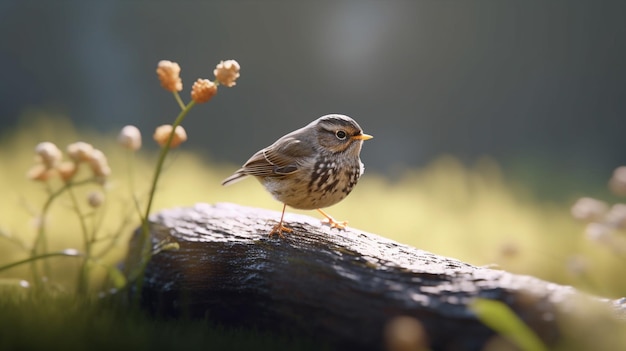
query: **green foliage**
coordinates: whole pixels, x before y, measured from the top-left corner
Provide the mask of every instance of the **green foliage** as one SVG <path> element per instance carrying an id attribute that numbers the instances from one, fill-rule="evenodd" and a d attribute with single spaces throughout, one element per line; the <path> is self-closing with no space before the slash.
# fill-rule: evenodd
<path id="1" fill-rule="evenodd" d="M 547 348 L 530 328 L 521 320 L 517 316 L 507 305 L 499 301 L 483 299 L 477 299 L 472 303 L 471 307 L 481 321 L 490 328 L 497 332 L 501 336 L 505 338 L 524 351 L 544 351 L 548 350 Z"/>
<path id="2" fill-rule="evenodd" d="M 323 345 L 315 344 L 308 340 L 295 340 L 284 336 L 267 334 L 262 332 L 237 330 L 209 324 L 205 321 L 177 320 L 162 320 L 151 318 L 139 311 L 125 308 L 118 304 L 110 301 L 70 297 L 66 294 L 49 294 L 36 297 L 28 294 L 21 294 L 15 290 L 0 290 L 3 297 L 0 302 L 0 350 L 133 350 L 137 351 L 176 350 L 324 350 Z"/>

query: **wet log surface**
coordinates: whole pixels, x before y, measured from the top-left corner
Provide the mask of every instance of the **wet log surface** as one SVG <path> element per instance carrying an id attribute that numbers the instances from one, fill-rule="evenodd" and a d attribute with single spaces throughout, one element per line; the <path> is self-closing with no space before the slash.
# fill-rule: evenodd
<path id="1" fill-rule="evenodd" d="M 342 231 L 321 225 L 319 219 L 286 213 L 285 221 L 295 231 L 282 239 L 267 235 L 281 213 L 229 204 L 199 204 L 193 207 L 165 210 L 151 217 L 151 234 L 154 246 L 164 242 L 176 242 L 181 247 L 177 250 L 165 250 L 155 254 L 147 267 L 142 298 L 143 304 L 159 316 L 181 316 L 206 319 L 225 325 L 261 330 L 322 341 L 338 349 L 378 350 L 382 348 L 384 326 L 395 316 L 412 316 L 422 324 L 430 345 L 434 350 L 479 350 L 494 333 L 479 321 L 469 307 L 469 303 L 477 297 L 502 301 L 512 308 L 549 346 L 559 339 L 558 319 L 563 309 L 577 292 L 573 288 L 550 283 L 535 278 L 470 265 L 454 259 L 440 256 L 352 228 Z M 619 308 L 617 302 L 605 300 L 606 304 Z"/>

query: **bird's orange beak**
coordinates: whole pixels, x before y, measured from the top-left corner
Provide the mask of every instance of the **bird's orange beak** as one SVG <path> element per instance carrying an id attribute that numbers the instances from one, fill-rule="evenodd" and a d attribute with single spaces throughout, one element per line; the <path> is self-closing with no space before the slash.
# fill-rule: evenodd
<path id="1" fill-rule="evenodd" d="M 351 137 L 351 139 L 356 140 L 368 140 L 373 138 L 373 136 L 372 135 L 364 134 L 365 133 L 357 135 Z"/>

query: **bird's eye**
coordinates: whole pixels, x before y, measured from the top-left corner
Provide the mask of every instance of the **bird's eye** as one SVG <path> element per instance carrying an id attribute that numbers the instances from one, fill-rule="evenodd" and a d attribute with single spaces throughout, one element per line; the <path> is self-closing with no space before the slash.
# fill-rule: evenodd
<path id="1" fill-rule="evenodd" d="M 335 134 L 338 139 L 343 140 L 345 139 L 347 135 L 345 131 L 341 130 L 340 130 L 335 133 Z"/>

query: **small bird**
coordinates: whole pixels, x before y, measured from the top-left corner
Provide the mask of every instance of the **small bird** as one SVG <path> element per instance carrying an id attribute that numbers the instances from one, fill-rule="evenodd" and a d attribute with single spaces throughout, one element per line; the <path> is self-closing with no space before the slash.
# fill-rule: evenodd
<path id="1" fill-rule="evenodd" d="M 338 222 L 322 210 L 343 200 L 351 191 L 364 171 L 364 166 L 360 159 L 360 153 L 363 141 L 371 139 L 371 135 L 365 134 L 357 122 L 348 116 L 337 114 L 330 114 L 321 117 L 307 125 L 280 138 L 271 145 L 255 153 L 240 169 L 223 181 L 221 185 L 229 185 L 248 176 L 255 176 L 277 201 L 284 203 L 280 221 L 269 233 L 270 238 L 275 234 L 283 238 L 283 232 L 291 233 L 293 230 L 283 225 L 283 220 L 286 206 L 307 210 L 316 209 L 326 218 L 325 222 L 333 228 L 344 229 L 348 222 Z"/>

